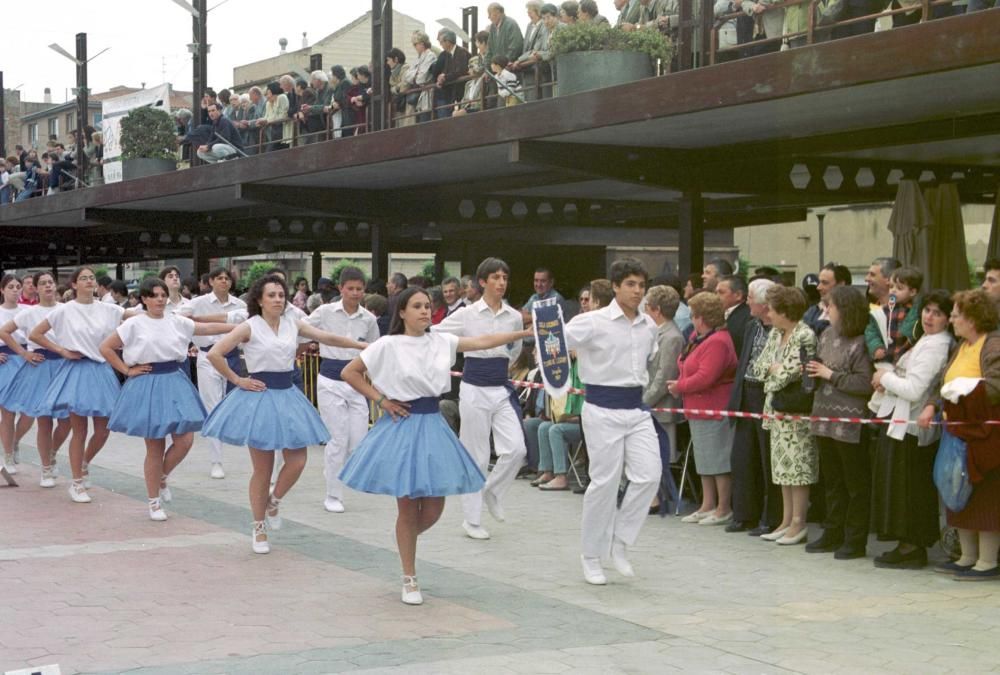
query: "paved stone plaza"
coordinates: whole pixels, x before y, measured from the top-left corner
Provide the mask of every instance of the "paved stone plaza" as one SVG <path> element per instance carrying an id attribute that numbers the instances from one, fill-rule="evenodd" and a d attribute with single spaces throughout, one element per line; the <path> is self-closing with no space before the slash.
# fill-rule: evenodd
<path id="1" fill-rule="evenodd" d="M 660 673 L 673 671 L 755 673 L 788 672 L 985 672 L 999 668 L 1000 583 L 960 583 L 933 573 L 877 570 L 869 559 L 842 562 L 711 528 L 651 517 L 631 557 L 639 577 L 626 581 L 610 570 L 608 587 L 591 587 L 582 582 L 578 556 L 580 497 L 567 492 L 543 494 L 518 480 L 508 497 L 507 524 L 486 523 L 494 538 L 482 543 L 463 536 L 457 504 L 448 505 L 441 522 L 420 542 L 418 569 L 426 604 L 415 608 L 399 603 L 399 567 L 393 540 L 393 499 L 349 493 L 346 515 L 324 513 L 321 449 L 314 449 L 302 481 L 281 505 L 286 527 L 272 535 L 271 555 L 251 554 L 246 491 L 249 461 L 244 450 L 227 448 L 226 480 L 211 480 L 201 440 L 173 478 L 174 499 L 165 524 L 148 520 L 141 474 L 141 442 L 115 434 L 92 468 L 94 503 L 71 505 L 63 476 L 56 490 L 39 489 L 37 464 L 21 464 L 21 488 L 0 490 L 0 672 L 57 663 L 62 672 L 199 673 Z M 25 442 L 24 459 L 37 461 Z"/>

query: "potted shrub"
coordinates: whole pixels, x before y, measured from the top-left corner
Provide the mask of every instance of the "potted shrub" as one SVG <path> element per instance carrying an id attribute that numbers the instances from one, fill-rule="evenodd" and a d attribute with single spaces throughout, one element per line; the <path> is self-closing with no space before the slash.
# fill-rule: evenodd
<path id="1" fill-rule="evenodd" d="M 653 27 L 627 32 L 612 27 L 606 24 L 597 25 L 591 22 L 579 22 L 561 27 L 551 38 L 550 47 L 555 55 L 557 90 L 558 96 L 612 86 L 654 76 L 656 60 L 669 61 L 673 52 L 673 45 L 669 38 Z"/>
<path id="2" fill-rule="evenodd" d="M 122 149 L 123 177 L 126 181 L 176 170 L 176 127 L 174 121 L 166 111 L 150 107 L 140 107 L 132 110 L 122 119 L 120 127 L 120 141 Z"/>

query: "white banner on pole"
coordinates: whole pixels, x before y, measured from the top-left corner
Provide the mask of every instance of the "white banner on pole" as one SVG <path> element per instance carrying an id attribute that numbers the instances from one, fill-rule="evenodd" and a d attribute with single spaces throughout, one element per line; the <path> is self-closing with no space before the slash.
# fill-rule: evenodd
<path id="1" fill-rule="evenodd" d="M 120 134 L 120 120 L 132 110 L 141 107 L 152 107 L 170 112 L 170 83 L 153 87 L 102 101 L 102 131 L 104 142 L 103 162 L 105 184 L 123 181 L 122 172 Z"/>

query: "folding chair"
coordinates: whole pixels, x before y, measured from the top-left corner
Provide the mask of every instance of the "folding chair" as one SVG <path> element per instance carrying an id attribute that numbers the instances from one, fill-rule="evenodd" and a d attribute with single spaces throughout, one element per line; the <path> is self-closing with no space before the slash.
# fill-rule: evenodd
<path id="1" fill-rule="evenodd" d="M 585 440 L 581 438 L 581 441 L 578 443 L 569 460 L 569 467 L 578 485 L 582 487 L 585 485 L 577 468 L 577 462 L 585 448 Z"/>
<path id="2" fill-rule="evenodd" d="M 685 484 L 689 485 L 692 498 L 697 498 L 697 489 L 692 477 L 688 472 L 689 463 L 693 452 L 693 440 L 689 441 L 685 450 L 682 465 L 680 484 L 679 498 L 675 505 L 675 515 L 679 515 L 683 498 L 683 492 Z"/>

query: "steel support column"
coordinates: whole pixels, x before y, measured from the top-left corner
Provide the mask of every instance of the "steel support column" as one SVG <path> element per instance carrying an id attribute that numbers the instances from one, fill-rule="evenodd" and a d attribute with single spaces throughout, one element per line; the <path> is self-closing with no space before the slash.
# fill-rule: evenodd
<path id="1" fill-rule="evenodd" d="M 371 278 L 374 279 L 388 280 L 388 252 L 385 242 L 384 224 L 377 222 L 372 222 L 370 226 L 372 265 L 372 271 Z"/>
<path id="2" fill-rule="evenodd" d="M 319 278 L 323 276 L 322 269 L 322 261 L 323 263 L 322 252 L 319 250 L 313 250 L 312 256 L 311 288 L 315 290 L 318 283 Z"/>
<path id="3" fill-rule="evenodd" d="M 678 263 L 679 273 L 682 279 L 688 275 L 702 270 L 704 265 L 704 203 L 700 190 L 686 190 L 680 203 L 679 224 L 679 240 Z"/>
<path id="4" fill-rule="evenodd" d="M 87 157 L 84 147 L 86 143 L 84 132 L 87 125 L 89 109 L 88 111 L 87 33 L 77 33 L 76 38 L 76 58 L 78 62 L 76 75 L 77 85 L 77 125 L 76 148 L 77 175 L 82 180 L 86 180 L 88 164 Z"/>

